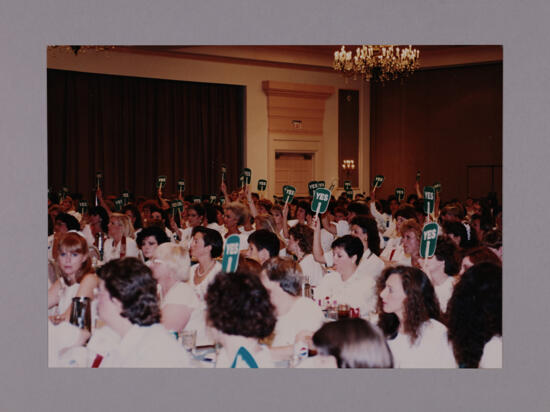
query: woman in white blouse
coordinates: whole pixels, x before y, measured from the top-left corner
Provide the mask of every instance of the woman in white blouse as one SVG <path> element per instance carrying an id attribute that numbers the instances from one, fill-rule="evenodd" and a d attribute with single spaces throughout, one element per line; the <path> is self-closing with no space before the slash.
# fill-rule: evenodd
<path id="1" fill-rule="evenodd" d="M 186 283 L 189 277 L 190 260 L 187 249 L 180 245 L 172 243 L 163 243 L 157 247 L 150 262 L 150 266 L 153 272 L 153 276 L 157 281 L 160 287 L 161 300 L 160 305 L 162 313 L 161 323 L 169 330 L 174 331 L 182 331 L 188 323 L 192 313 L 199 304 L 198 300 L 192 287 Z"/>
<path id="2" fill-rule="evenodd" d="M 394 358 L 394 366 L 400 368 L 455 368 L 456 364 L 447 336 L 447 329 L 440 321 L 440 308 L 432 285 L 425 273 L 415 267 L 401 266 L 387 268 L 378 279 L 377 287 L 379 295 L 377 308 L 379 316 L 378 325 L 387 337 L 389 346 Z"/>
<path id="3" fill-rule="evenodd" d="M 110 220 L 108 226 L 108 233 L 109 237 L 106 241 L 104 247 L 104 252 L 103 261 L 107 262 L 111 260 L 126 257 L 138 257 L 139 250 L 134 239 L 134 231 L 130 219 L 127 215 L 119 213 L 111 213 Z"/>

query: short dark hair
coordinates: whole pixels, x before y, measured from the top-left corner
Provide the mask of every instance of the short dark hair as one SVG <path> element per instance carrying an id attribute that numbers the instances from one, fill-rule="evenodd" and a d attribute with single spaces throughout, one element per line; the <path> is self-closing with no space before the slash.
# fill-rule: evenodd
<path id="1" fill-rule="evenodd" d="M 56 216 L 55 221 L 60 221 L 64 223 L 69 231 L 73 230 L 78 231 L 80 230 L 80 225 L 77 219 L 73 216 L 67 213 L 61 212 Z"/>
<path id="2" fill-rule="evenodd" d="M 204 216 L 205 214 L 205 210 L 203 206 L 199 203 L 191 203 L 193 204 L 189 205 L 187 209 L 189 210 L 190 209 L 195 210 L 198 216 Z"/>
<path id="3" fill-rule="evenodd" d="M 206 294 L 207 314 L 208 321 L 218 330 L 226 334 L 257 338 L 264 338 L 272 334 L 276 321 L 274 307 L 270 301 L 269 294 L 258 277 L 252 274 L 238 271 L 232 273 L 220 272 L 209 286 Z"/>
<path id="4" fill-rule="evenodd" d="M 309 226 L 302 224 L 297 224 L 289 229 L 289 236 L 292 236 L 298 243 L 298 245 L 303 253 L 307 255 L 308 254 L 312 253 L 314 231 Z"/>
<path id="5" fill-rule="evenodd" d="M 413 219 L 417 220 L 417 218 L 416 213 L 414 207 L 408 204 L 401 204 L 395 214 L 395 219 L 399 218 L 397 217 L 402 217 L 406 219 Z"/>
<path id="6" fill-rule="evenodd" d="M 297 296 L 300 295 L 304 277 L 300 265 L 291 258 L 286 258 L 274 257 L 265 262 L 263 266 L 267 276 L 270 280 L 278 283 L 283 290 L 293 296 Z"/>
<path id="7" fill-rule="evenodd" d="M 358 265 L 363 255 L 364 251 L 363 243 L 357 237 L 350 235 L 345 235 L 333 241 L 331 247 L 333 249 L 337 247 L 344 249 L 346 253 L 350 258 L 353 256 L 357 256 L 355 264 Z"/>
<path id="8" fill-rule="evenodd" d="M 139 248 L 141 248 L 144 240 L 148 237 L 153 236 L 156 240 L 159 245 L 163 243 L 171 242 L 165 231 L 161 228 L 157 226 L 150 226 L 145 228 L 144 228 L 138 233 L 137 237 L 136 242 Z"/>
<path id="9" fill-rule="evenodd" d="M 378 230 L 376 221 L 372 217 L 364 215 L 360 215 L 362 216 L 357 216 L 352 219 L 351 225 L 356 225 L 360 227 L 363 233 L 367 235 L 367 243 L 369 250 L 379 257 L 380 253 L 380 238 Z"/>
<path id="10" fill-rule="evenodd" d="M 195 226 L 192 231 L 192 237 L 197 233 L 203 233 L 203 241 L 205 246 L 211 246 L 210 254 L 212 258 L 220 257 L 223 251 L 223 240 L 220 233 L 216 230 L 208 228 L 201 226 Z"/>
<path id="11" fill-rule="evenodd" d="M 461 259 L 460 258 L 458 249 L 453 241 L 443 236 L 439 236 L 437 240 L 435 255 L 436 259 L 444 262 L 444 271 L 447 275 L 452 276 L 456 275 L 459 272 Z"/>
<path id="12" fill-rule="evenodd" d="M 253 232 L 249 235 L 248 240 L 248 244 L 252 243 L 259 251 L 266 249 L 271 257 L 278 256 L 280 248 L 280 241 L 276 234 L 266 229 L 261 229 Z"/>
<path id="13" fill-rule="evenodd" d="M 367 203 L 363 201 L 352 201 L 347 207 L 347 212 L 350 213 L 354 213 L 357 215 L 368 215 L 370 212 L 369 207 Z"/>
<path id="14" fill-rule="evenodd" d="M 206 221 L 208 224 L 213 223 L 217 223 L 217 209 L 214 205 L 210 204 L 205 204 L 204 209 L 204 214 Z"/>
<path id="15" fill-rule="evenodd" d="M 148 326 L 160 322 L 161 314 L 157 294 L 157 283 L 152 274 L 151 269 L 144 264 L 137 258 L 129 257 L 109 261 L 98 270 L 98 275 L 105 282 L 105 286 L 111 297 L 119 300 L 122 304 L 122 310 L 121 315 L 129 320 L 132 324 L 136 324 L 142 326 Z"/>

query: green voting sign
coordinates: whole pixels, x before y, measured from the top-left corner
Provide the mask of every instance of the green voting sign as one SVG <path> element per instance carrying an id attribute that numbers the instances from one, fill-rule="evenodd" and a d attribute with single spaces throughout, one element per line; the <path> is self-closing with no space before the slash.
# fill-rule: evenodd
<path id="1" fill-rule="evenodd" d="M 221 172 L 222 182 L 225 182 L 226 178 L 226 172 L 227 170 L 225 165 L 221 165 Z"/>
<path id="2" fill-rule="evenodd" d="M 429 215 L 433 213 L 435 204 L 435 192 L 434 188 L 430 186 L 426 186 L 423 191 L 424 195 L 424 212 Z"/>
<path id="3" fill-rule="evenodd" d="M 395 191 L 395 195 L 398 201 L 399 202 L 401 202 L 403 200 L 405 193 L 405 189 L 403 188 L 396 188 Z"/>
<path id="4" fill-rule="evenodd" d="M 344 189 L 346 192 L 350 190 L 352 190 L 352 185 L 351 181 L 347 180 L 345 181 L 344 182 Z"/>
<path id="5" fill-rule="evenodd" d="M 209 198 L 211 204 L 214 204 L 216 202 L 217 196 L 215 194 L 211 194 Z"/>
<path id="6" fill-rule="evenodd" d="M 374 188 L 380 188 L 384 180 L 384 176 L 382 175 L 376 175 L 374 179 L 373 184 Z"/>
<path id="7" fill-rule="evenodd" d="M 237 268 L 238 264 L 240 248 L 240 237 L 237 235 L 231 235 L 226 239 L 223 256 L 222 267 L 222 271 L 228 273 L 234 272 Z"/>
<path id="8" fill-rule="evenodd" d="M 331 196 L 331 192 L 327 189 L 323 188 L 319 188 L 314 191 L 313 200 L 311 204 L 311 210 L 317 214 L 322 214 L 326 212 Z"/>
<path id="9" fill-rule="evenodd" d="M 117 198 L 114 202 L 116 211 L 121 211 L 123 206 L 123 199 L 121 198 Z"/>
<path id="10" fill-rule="evenodd" d="M 177 181 L 177 190 L 180 195 L 184 192 L 185 188 L 185 183 L 184 179 L 181 179 Z"/>
<path id="11" fill-rule="evenodd" d="M 440 192 L 441 190 L 441 184 L 438 182 L 434 182 L 434 184 L 432 186 L 436 192 Z"/>
<path id="12" fill-rule="evenodd" d="M 97 171 L 96 174 L 96 178 L 97 188 L 100 188 L 102 179 L 103 179 L 103 173 L 101 171 Z"/>
<path id="13" fill-rule="evenodd" d="M 251 180 L 251 169 L 247 168 L 244 168 L 242 174 L 244 177 L 244 181 L 246 185 L 250 184 Z"/>
<path id="14" fill-rule="evenodd" d="M 244 187 L 245 183 L 245 178 L 244 174 L 241 173 L 239 176 L 239 185 L 242 189 Z"/>
<path id="15" fill-rule="evenodd" d="M 128 204 L 129 200 L 129 194 L 128 190 L 124 190 L 121 195 L 121 197 L 123 201 L 123 206 L 126 206 Z"/>
<path id="16" fill-rule="evenodd" d="M 157 179 L 157 188 L 163 189 L 166 186 L 167 176 L 163 175 L 159 175 Z"/>
<path id="17" fill-rule="evenodd" d="M 310 181 L 308 184 L 309 195 L 312 196 L 313 196 L 315 191 L 318 187 L 318 182 L 316 181 Z"/>
<path id="18" fill-rule="evenodd" d="M 261 180 L 258 180 L 257 190 L 261 191 L 265 191 L 267 186 L 267 180 L 263 179 L 259 179 Z"/>
<path id="19" fill-rule="evenodd" d="M 193 199 L 193 203 L 198 204 L 196 203 L 201 203 L 201 197 L 197 196 L 193 196 L 192 201 Z"/>
<path id="20" fill-rule="evenodd" d="M 434 222 L 425 224 L 423 229 L 421 238 L 420 251 L 420 256 L 423 258 L 428 258 L 433 256 L 435 252 L 436 247 L 439 228 L 438 224 Z"/>
<path id="21" fill-rule="evenodd" d="M 420 171 L 417 171 L 416 176 L 416 181 L 418 182 L 420 181 L 420 177 L 421 175 Z"/>
<path id="22" fill-rule="evenodd" d="M 349 189 L 351 190 L 346 190 L 346 194 L 348 198 L 349 199 L 353 199 L 353 190 Z"/>
<path id="23" fill-rule="evenodd" d="M 88 202 L 85 200 L 80 200 L 78 204 L 78 209 L 79 213 L 84 214 L 88 212 Z"/>
<path id="24" fill-rule="evenodd" d="M 293 199 L 296 192 L 296 188 L 290 185 L 285 185 L 283 188 L 283 199 L 284 203 L 291 203 Z"/>
<path id="25" fill-rule="evenodd" d="M 325 181 L 317 181 L 318 188 L 325 188 Z"/>

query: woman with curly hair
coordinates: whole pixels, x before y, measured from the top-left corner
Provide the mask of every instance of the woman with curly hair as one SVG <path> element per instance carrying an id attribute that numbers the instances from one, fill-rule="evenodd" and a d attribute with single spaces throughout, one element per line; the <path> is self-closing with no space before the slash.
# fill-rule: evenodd
<path id="1" fill-rule="evenodd" d="M 276 321 L 274 307 L 271 303 L 268 292 L 257 275 L 238 271 L 233 273 L 220 272 L 209 286 L 206 296 L 208 323 L 216 330 L 217 340 L 223 345 L 216 362 L 216 367 L 247 368 L 270 367 L 274 366 L 268 347 L 259 344 L 258 340 L 270 336 L 274 329 Z"/>
<path id="2" fill-rule="evenodd" d="M 502 267 L 491 262 L 485 262 L 473 266 L 466 271 L 457 285 L 449 302 L 448 320 L 449 336 L 457 363 L 462 368 L 502 368 Z"/>
<path id="3" fill-rule="evenodd" d="M 113 345 L 102 354 L 104 358 L 101 362 L 100 367 L 186 367 L 191 366 L 189 356 L 185 350 L 160 323 L 161 312 L 157 295 L 157 283 L 153 277 L 150 269 L 137 258 L 111 260 L 97 271 L 101 279 L 98 296 L 98 313 L 100 318 L 114 333 L 120 337 L 120 341 Z"/>
<path id="4" fill-rule="evenodd" d="M 377 288 L 379 297 L 377 306 L 379 317 L 378 325 L 387 337 L 389 346 L 393 354 L 395 367 L 404 368 L 452 368 L 457 367 L 447 337 L 447 329 L 440 321 L 440 308 L 432 285 L 425 273 L 416 268 L 405 266 L 387 268 L 378 279 Z"/>

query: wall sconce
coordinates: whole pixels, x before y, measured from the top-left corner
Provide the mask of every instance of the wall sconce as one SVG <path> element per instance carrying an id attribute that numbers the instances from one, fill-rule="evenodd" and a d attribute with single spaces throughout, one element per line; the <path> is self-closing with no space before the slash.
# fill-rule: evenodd
<path id="1" fill-rule="evenodd" d="M 355 165 L 355 161 L 352 159 L 345 159 L 347 160 L 343 160 L 342 166 L 341 166 L 343 171 L 346 173 L 346 176 L 349 180 L 351 172 L 351 171 L 355 170 L 356 166 Z"/>

